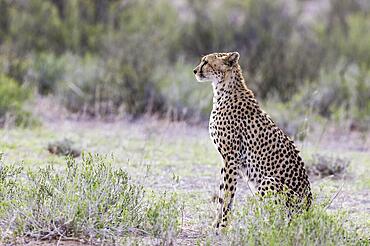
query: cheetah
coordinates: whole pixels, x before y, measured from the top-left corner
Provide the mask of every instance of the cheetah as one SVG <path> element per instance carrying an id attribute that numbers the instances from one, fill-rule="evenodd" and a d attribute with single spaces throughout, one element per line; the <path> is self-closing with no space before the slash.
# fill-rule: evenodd
<path id="1" fill-rule="evenodd" d="M 261 198 L 269 192 L 286 192 L 288 198 L 294 198 L 294 204 L 300 204 L 299 207 L 308 209 L 311 205 L 312 197 L 309 180 L 305 170 L 303 161 L 294 143 L 274 122 L 260 107 L 252 91 L 248 88 L 243 76 L 239 61 L 240 56 L 238 52 L 214 53 L 202 57 L 200 63 L 193 71 L 198 82 L 211 81 L 213 89 L 213 107 L 209 122 L 209 131 L 210 137 L 223 161 L 221 172 L 220 187 L 218 202 L 217 216 L 214 226 L 218 229 L 227 226 L 228 215 L 231 210 L 238 182 L 241 177 L 246 177 L 249 184 L 255 187 Z"/>

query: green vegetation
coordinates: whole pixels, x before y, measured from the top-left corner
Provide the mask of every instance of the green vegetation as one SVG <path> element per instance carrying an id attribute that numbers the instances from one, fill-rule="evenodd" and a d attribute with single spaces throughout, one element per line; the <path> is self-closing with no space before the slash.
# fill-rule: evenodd
<path id="1" fill-rule="evenodd" d="M 318 146 L 300 148 L 308 169 L 312 170 L 311 182 L 315 199 L 313 209 L 293 218 L 289 225 L 284 210 L 267 201 L 262 203 L 252 196 L 244 182 L 240 182 L 236 198 L 234 214 L 230 229 L 216 237 L 211 226 L 214 219 L 216 206 L 212 201 L 212 195 L 218 192 L 220 160 L 205 129 L 185 127 L 180 123 L 148 122 L 137 121 L 133 124 L 121 122 L 112 124 L 97 123 L 89 127 L 78 122 L 68 126 L 57 123 L 34 129 L 17 128 L 0 130 L 0 149 L 4 152 L 2 168 L 10 168 L 12 163 L 22 163 L 20 173 L 13 176 L 9 170 L 6 181 L 7 192 L 1 190 L 0 195 L 6 195 L 0 214 L 0 225 L 6 227 L 17 210 L 30 215 L 21 219 L 22 224 L 13 224 L 13 229 L 18 228 L 15 235 L 6 230 L 7 236 L 2 239 L 12 240 L 13 236 L 26 232 L 44 236 L 51 232 L 49 226 L 58 219 L 63 218 L 68 221 L 76 217 L 61 239 L 80 238 L 87 240 L 112 240 L 129 243 L 154 244 L 165 242 L 212 245 L 219 241 L 229 245 L 239 245 L 244 242 L 259 244 L 316 245 L 365 245 L 370 229 L 367 198 L 370 185 L 370 159 L 367 152 L 351 151 L 347 149 L 331 150 Z M 83 158 L 66 161 L 65 157 L 49 154 L 47 149 L 49 142 L 66 136 L 93 153 L 102 153 L 98 156 L 85 154 Z M 131 211 L 138 198 L 142 198 L 137 210 L 124 216 L 124 211 Z M 43 222 L 42 227 L 24 227 L 34 221 Z M 36 210 L 37 204 L 31 201 L 39 201 L 40 210 Z M 314 153 L 322 157 L 311 160 Z M 119 200 L 125 208 L 121 214 Z M 121 173 L 126 179 L 119 179 Z M 37 219 L 29 216 L 39 215 Z M 58 240 L 60 235 L 53 235 Z M 103 207 L 111 209 L 102 211 Z M 114 153 L 114 158 L 109 157 Z"/>
<path id="2" fill-rule="evenodd" d="M 370 5 L 365 1 L 356 1 L 331 0 L 319 10 L 308 11 L 308 1 L 294 1 L 290 3 L 283 1 L 252 0 L 244 1 L 224 0 L 217 3 L 209 1 L 179 3 L 166 0 L 113 1 L 105 2 L 34 0 L 25 2 L 2 0 L 0 23 L 1 73 L 16 80 L 20 84 L 33 85 L 41 95 L 52 94 L 71 112 L 100 116 L 127 113 L 136 117 L 147 112 L 175 119 L 205 119 L 211 104 L 209 88 L 195 83 L 191 71 L 201 55 L 211 52 L 237 50 L 241 55 L 241 62 L 248 80 L 248 85 L 255 91 L 258 98 L 265 103 L 280 104 L 289 112 L 296 111 L 298 118 L 307 113 L 296 108 L 307 108 L 307 102 L 314 102 L 312 114 L 331 120 L 351 120 L 365 130 L 369 120 L 369 90 L 370 58 L 369 41 Z M 290 129 L 299 129 L 303 125 L 299 119 Z"/>
<path id="3" fill-rule="evenodd" d="M 300 214 L 295 214 L 290 220 L 285 212 L 284 206 L 280 203 L 276 203 L 272 198 L 262 201 L 253 197 L 248 199 L 243 208 L 236 212 L 231 227 L 221 239 L 224 245 L 334 245 L 362 245 L 370 242 L 367 238 L 361 239 L 354 229 L 352 223 L 347 221 L 347 216 L 342 212 L 328 213 L 326 209 L 327 202 L 318 205 L 316 200 L 314 205 L 309 211 L 305 211 Z M 208 242 L 209 245 L 216 244 L 220 238 L 209 237 Z"/>
<path id="4" fill-rule="evenodd" d="M 4 242 L 18 236 L 25 236 L 40 240 L 66 238 L 79 238 L 92 242 L 96 241 L 103 242 L 116 241 L 130 233 L 137 233 L 159 237 L 176 236 L 179 231 L 181 211 L 181 207 L 175 194 L 156 194 L 151 192 L 147 194 L 142 186 L 133 184 L 125 170 L 112 168 L 112 159 L 97 155 L 85 154 L 80 162 L 70 159 L 66 159 L 66 168 L 61 172 L 51 165 L 44 168 L 24 170 L 23 168 L 12 165 L 2 165 L 0 169 L 0 230 L 1 240 Z"/>
<path id="5" fill-rule="evenodd" d="M 18 125 L 23 125 L 31 123 L 31 114 L 23 109 L 23 105 L 27 100 L 30 96 L 30 91 L 25 88 L 21 87 L 15 80 L 4 75 L 0 75 L 0 127 L 6 124 L 16 123 Z"/>

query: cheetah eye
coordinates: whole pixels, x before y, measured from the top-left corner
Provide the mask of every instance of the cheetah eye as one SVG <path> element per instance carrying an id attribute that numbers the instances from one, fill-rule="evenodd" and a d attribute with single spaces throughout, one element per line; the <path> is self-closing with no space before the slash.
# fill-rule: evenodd
<path id="1" fill-rule="evenodd" d="M 208 61 L 204 60 L 203 62 L 203 66 L 204 65 L 208 64 Z"/>

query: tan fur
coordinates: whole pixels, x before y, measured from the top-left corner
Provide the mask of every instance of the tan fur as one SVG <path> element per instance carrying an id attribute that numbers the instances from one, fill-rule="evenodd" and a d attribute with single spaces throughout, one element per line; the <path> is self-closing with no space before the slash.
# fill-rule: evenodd
<path id="1" fill-rule="evenodd" d="M 231 209 L 238 181 L 241 176 L 245 176 L 256 188 L 263 197 L 268 191 L 280 191 L 287 190 L 288 197 L 297 197 L 301 201 L 305 200 L 305 206 L 309 207 L 312 199 L 310 186 L 303 162 L 293 142 L 272 120 L 260 107 L 255 98 L 253 92 L 249 90 L 242 75 L 242 71 L 238 63 L 239 55 L 236 51 L 229 53 L 214 53 L 203 57 L 200 63 L 194 70 L 198 82 L 211 81 L 213 86 L 213 107 L 209 124 L 210 137 L 224 162 L 221 171 L 221 175 L 218 214 L 215 224 L 216 228 L 227 226 L 227 215 Z"/>

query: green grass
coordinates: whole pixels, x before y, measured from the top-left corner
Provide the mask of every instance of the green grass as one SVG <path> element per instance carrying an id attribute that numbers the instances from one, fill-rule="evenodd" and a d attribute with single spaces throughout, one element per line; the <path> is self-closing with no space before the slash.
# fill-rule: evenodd
<path id="1" fill-rule="evenodd" d="M 338 244 L 361 244 L 360 238 L 366 238 L 370 227 L 369 204 L 365 197 L 369 195 L 370 179 L 366 174 L 370 172 L 370 158 L 367 153 L 344 149 L 336 151 L 305 144 L 302 152 L 304 160 L 308 161 L 314 153 L 327 154 L 351 159 L 347 177 L 334 179 L 329 177 L 312 181 L 312 188 L 317 197 L 313 210 L 296 218 L 288 225 L 276 223 L 269 226 L 265 217 L 256 215 L 257 204 L 242 184 L 238 191 L 232 226 L 225 234 L 215 236 L 211 227 L 214 216 L 215 206 L 212 202 L 213 193 L 217 193 L 219 169 L 221 165 L 220 159 L 209 138 L 206 130 L 198 127 L 189 127 L 182 123 L 174 124 L 144 120 L 131 123 L 67 122 L 60 124 L 49 124 L 44 127 L 31 130 L 19 128 L 0 130 L 0 140 L 1 150 L 4 154 L 3 162 L 7 164 L 16 164 L 36 173 L 39 168 L 47 170 L 48 166 L 52 166 L 51 173 L 65 170 L 66 158 L 49 154 L 46 148 L 49 142 L 66 138 L 71 139 L 85 151 L 95 154 L 106 155 L 113 170 L 122 170 L 127 174 L 133 184 L 144 187 L 147 204 L 151 209 L 144 217 L 146 221 L 145 227 L 134 227 L 151 233 L 143 234 L 130 232 L 125 235 L 114 236 L 124 243 L 155 244 L 161 241 L 192 245 L 198 243 L 202 245 L 208 242 L 211 246 L 218 240 L 227 244 L 237 245 L 244 242 L 251 244 L 301 245 Z M 169 229 L 163 210 L 171 214 L 177 214 L 177 230 Z M 331 199 L 341 188 L 340 193 L 327 209 L 323 209 L 323 203 Z M 77 158 L 76 162 L 80 165 L 84 163 L 83 159 Z M 152 219 L 158 215 L 158 223 Z M 337 241 L 333 240 L 333 235 L 337 235 Z M 257 241 L 249 241 L 257 237 Z M 115 159 L 109 159 L 112 154 Z"/>

